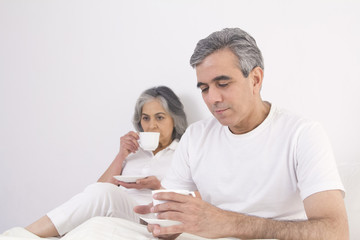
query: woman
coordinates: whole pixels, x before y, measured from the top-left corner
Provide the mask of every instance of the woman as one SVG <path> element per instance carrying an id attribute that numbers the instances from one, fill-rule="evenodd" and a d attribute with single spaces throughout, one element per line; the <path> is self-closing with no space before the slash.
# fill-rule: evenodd
<path id="1" fill-rule="evenodd" d="M 159 189 L 161 180 L 170 166 L 172 157 L 177 144 L 185 130 L 187 126 L 186 116 L 182 104 L 179 99 L 171 89 L 163 86 L 148 89 L 141 94 L 136 103 L 133 121 L 134 126 L 137 131 L 154 132 L 160 132 L 159 146 L 153 151 L 146 151 L 140 148 L 138 141 L 139 137 L 136 132 L 131 131 L 120 138 L 120 148 L 119 152 L 109 167 L 99 179 L 98 182 L 89 186 L 82 192 L 27 227 L 27 230 L 41 237 L 61 236 L 70 231 L 85 221 L 95 216 L 107 216 L 118 217 L 139 222 L 139 218 L 133 211 L 133 207 L 140 204 L 147 204 L 152 201 L 151 190 Z M 127 183 L 116 180 L 113 176 L 120 174 L 126 176 L 134 175 L 149 176 L 132 183 Z"/>

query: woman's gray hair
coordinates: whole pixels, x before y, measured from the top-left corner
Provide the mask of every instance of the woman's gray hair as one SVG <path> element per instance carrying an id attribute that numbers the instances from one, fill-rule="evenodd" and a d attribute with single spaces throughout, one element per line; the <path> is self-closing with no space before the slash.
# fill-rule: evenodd
<path id="1" fill-rule="evenodd" d="M 143 130 L 141 125 L 142 109 L 144 104 L 152 100 L 159 100 L 165 110 L 169 113 L 172 118 L 174 122 L 174 129 L 172 135 L 172 140 L 176 139 L 180 139 L 186 129 L 188 125 L 186 116 L 183 105 L 180 100 L 174 92 L 169 88 L 165 86 L 157 86 L 159 87 L 154 87 L 146 90 L 141 94 L 137 101 L 135 106 L 135 110 L 133 118 L 133 125 L 137 131 L 142 132 Z"/>
<path id="2" fill-rule="evenodd" d="M 207 37 L 199 41 L 190 60 L 190 65 L 194 68 L 204 60 L 208 56 L 214 52 L 222 49 L 229 48 L 237 57 L 239 61 L 239 67 L 245 77 L 248 77 L 249 73 L 256 67 L 259 67 L 264 70 L 264 64 L 262 55 L 260 50 L 257 46 L 256 42 L 253 37 L 244 31 L 239 28 L 226 28 L 222 30 L 215 32 L 211 34 Z"/>

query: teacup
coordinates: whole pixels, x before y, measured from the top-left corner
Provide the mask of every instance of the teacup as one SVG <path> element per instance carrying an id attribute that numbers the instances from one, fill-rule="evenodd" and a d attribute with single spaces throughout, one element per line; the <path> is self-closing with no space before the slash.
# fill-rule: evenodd
<path id="1" fill-rule="evenodd" d="M 139 135 L 139 143 L 141 148 L 145 150 L 149 150 L 153 151 L 158 147 L 160 134 L 159 132 L 140 132 Z"/>

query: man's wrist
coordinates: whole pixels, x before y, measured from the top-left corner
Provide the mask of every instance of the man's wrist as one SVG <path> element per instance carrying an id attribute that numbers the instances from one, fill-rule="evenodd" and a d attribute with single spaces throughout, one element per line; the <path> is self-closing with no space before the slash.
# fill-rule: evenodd
<path id="1" fill-rule="evenodd" d="M 219 220 L 220 224 L 218 224 L 219 230 L 218 228 L 218 233 L 219 233 L 221 237 L 236 237 L 243 236 L 244 234 L 243 230 L 245 226 L 245 220 L 246 216 L 242 214 L 224 210 L 220 210 L 222 211 L 222 216 Z"/>
<path id="2" fill-rule="evenodd" d="M 228 215 L 227 226 L 225 226 L 225 227 L 230 234 L 231 235 L 226 237 L 237 237 L 242 236 L 246 233 L 243 232 L 244 228 L 246 228 L 246 219 L 245 221 L 246 216 L 242 214 L 233 212 L 230 212 L 226 215 Z"/>
<path id="3" fill-rule="evenodd" d="M 256 238 L 257 235 L 262 235 L 262 229 L 264 225 L 265 223 L 266 225 L 266 219 L 234 212 L 227 212 L 227 217 L 226 222 L 223 228 L 224 236 L 225 237 L 232 237 L 244 239 L 252 238 Z"/>

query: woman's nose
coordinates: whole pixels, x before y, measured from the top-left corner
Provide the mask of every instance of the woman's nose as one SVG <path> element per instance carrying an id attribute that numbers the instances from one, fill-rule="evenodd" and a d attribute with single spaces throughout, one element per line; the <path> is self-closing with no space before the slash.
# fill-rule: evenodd
<path id="1" fill-rule="evenodd" d="M 157 128 L 157 124 L 156 120 L 150 120 L 150 124 L 149 125 L 150 129 L 156 129 Z"/>

